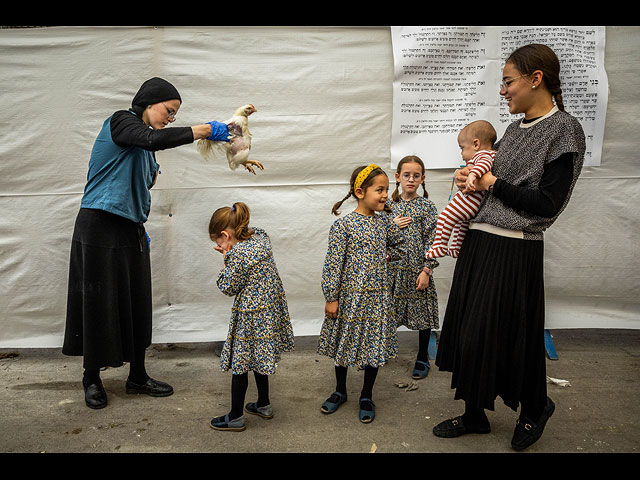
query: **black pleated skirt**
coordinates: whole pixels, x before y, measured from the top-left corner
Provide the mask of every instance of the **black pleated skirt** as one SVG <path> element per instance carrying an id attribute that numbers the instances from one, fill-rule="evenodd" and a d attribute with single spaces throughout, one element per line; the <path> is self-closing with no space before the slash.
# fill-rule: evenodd
<path id="1" fill-rule="evenodd" d="M 494 410 L 494 401 L 499 395 L 508 407 L 517 410 L 519 404 L 537 406 L 546 404 L 546 371 L 544 339 L 545 306 L 544 293 L 543 264 L 544 245 L 542 241 L 515 239 L 469 229 L 456 264 L 438 346 L 436 364 L 440 370 L 452 372 L 451 388 L 455 388 L 455 399 L 462 399 L 476 408 Z"/>
<path id="2" fill-rule="evenodd" d="M 116 367 L 132 360 L 134 353 L 149 346 L 151 342 L 152 312 L 149 246 L 144 227 L 123 217 L 99 210 L 82 208 L 78 213 L 73 234 L 70 258 L 67 311 L 62 354 L 83 357 L 84 368 L 94 369 L 106 366 Z"/>

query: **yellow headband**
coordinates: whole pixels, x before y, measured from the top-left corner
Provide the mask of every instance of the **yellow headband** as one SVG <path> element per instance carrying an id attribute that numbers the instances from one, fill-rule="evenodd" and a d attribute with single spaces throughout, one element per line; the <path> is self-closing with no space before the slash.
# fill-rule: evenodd
<path id="1" fill-rule="evenodd" d="M 374 164 L 370 164 L 370 165 L 363 169 L 358 175 L 355 181 L 353 186 L 354 190 L 360 187 L 364 181 L 374 169 L 380 168 L 380 167 Z"/>

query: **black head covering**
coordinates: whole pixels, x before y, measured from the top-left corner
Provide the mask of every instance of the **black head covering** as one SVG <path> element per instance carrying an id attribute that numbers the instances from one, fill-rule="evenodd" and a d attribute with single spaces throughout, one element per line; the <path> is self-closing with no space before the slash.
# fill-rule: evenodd
<path id="1" fill-rule="evenodd" d="M 139 112 L 145 109 L 148 105 L 152 105 L 164 101 L 176 99 L 181 102 L 181 98 L 176 88 L 170 82 L 158 77 L 154 77 L 144 82 L 132 100 L 132 110 Z"/>

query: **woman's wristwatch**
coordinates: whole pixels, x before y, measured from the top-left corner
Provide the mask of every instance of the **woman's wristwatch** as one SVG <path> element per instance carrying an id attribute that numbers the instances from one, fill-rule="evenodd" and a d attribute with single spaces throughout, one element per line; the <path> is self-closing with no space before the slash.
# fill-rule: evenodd
<path id="1" fill-rule="evenodd" d="M 431 269 L 427 267 L 423 267 L 422 271 L 428 275 L 431 276 L 432 272 L 432 269 Z"/>

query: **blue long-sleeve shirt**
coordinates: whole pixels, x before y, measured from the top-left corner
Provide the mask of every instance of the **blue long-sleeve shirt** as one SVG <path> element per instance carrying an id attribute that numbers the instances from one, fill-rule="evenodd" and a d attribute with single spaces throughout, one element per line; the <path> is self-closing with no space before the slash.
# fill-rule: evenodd
<path id="1" fill-rule="evenodd" d="M 153 152 L 194 142 L 193 133 L 191 127 L 174 127 L 155 130 L 150 128 L 137 116 L 131 111 L 121 110 L 106 119 L 94 143 L 90 159 L 86 185 L 80 207 L 103 210 L 116 214 L 138 223 L 146 222 L 151 207 L 151 197 L 149 189 L 153 186 L 156 173 L 159 169 Z"/>

